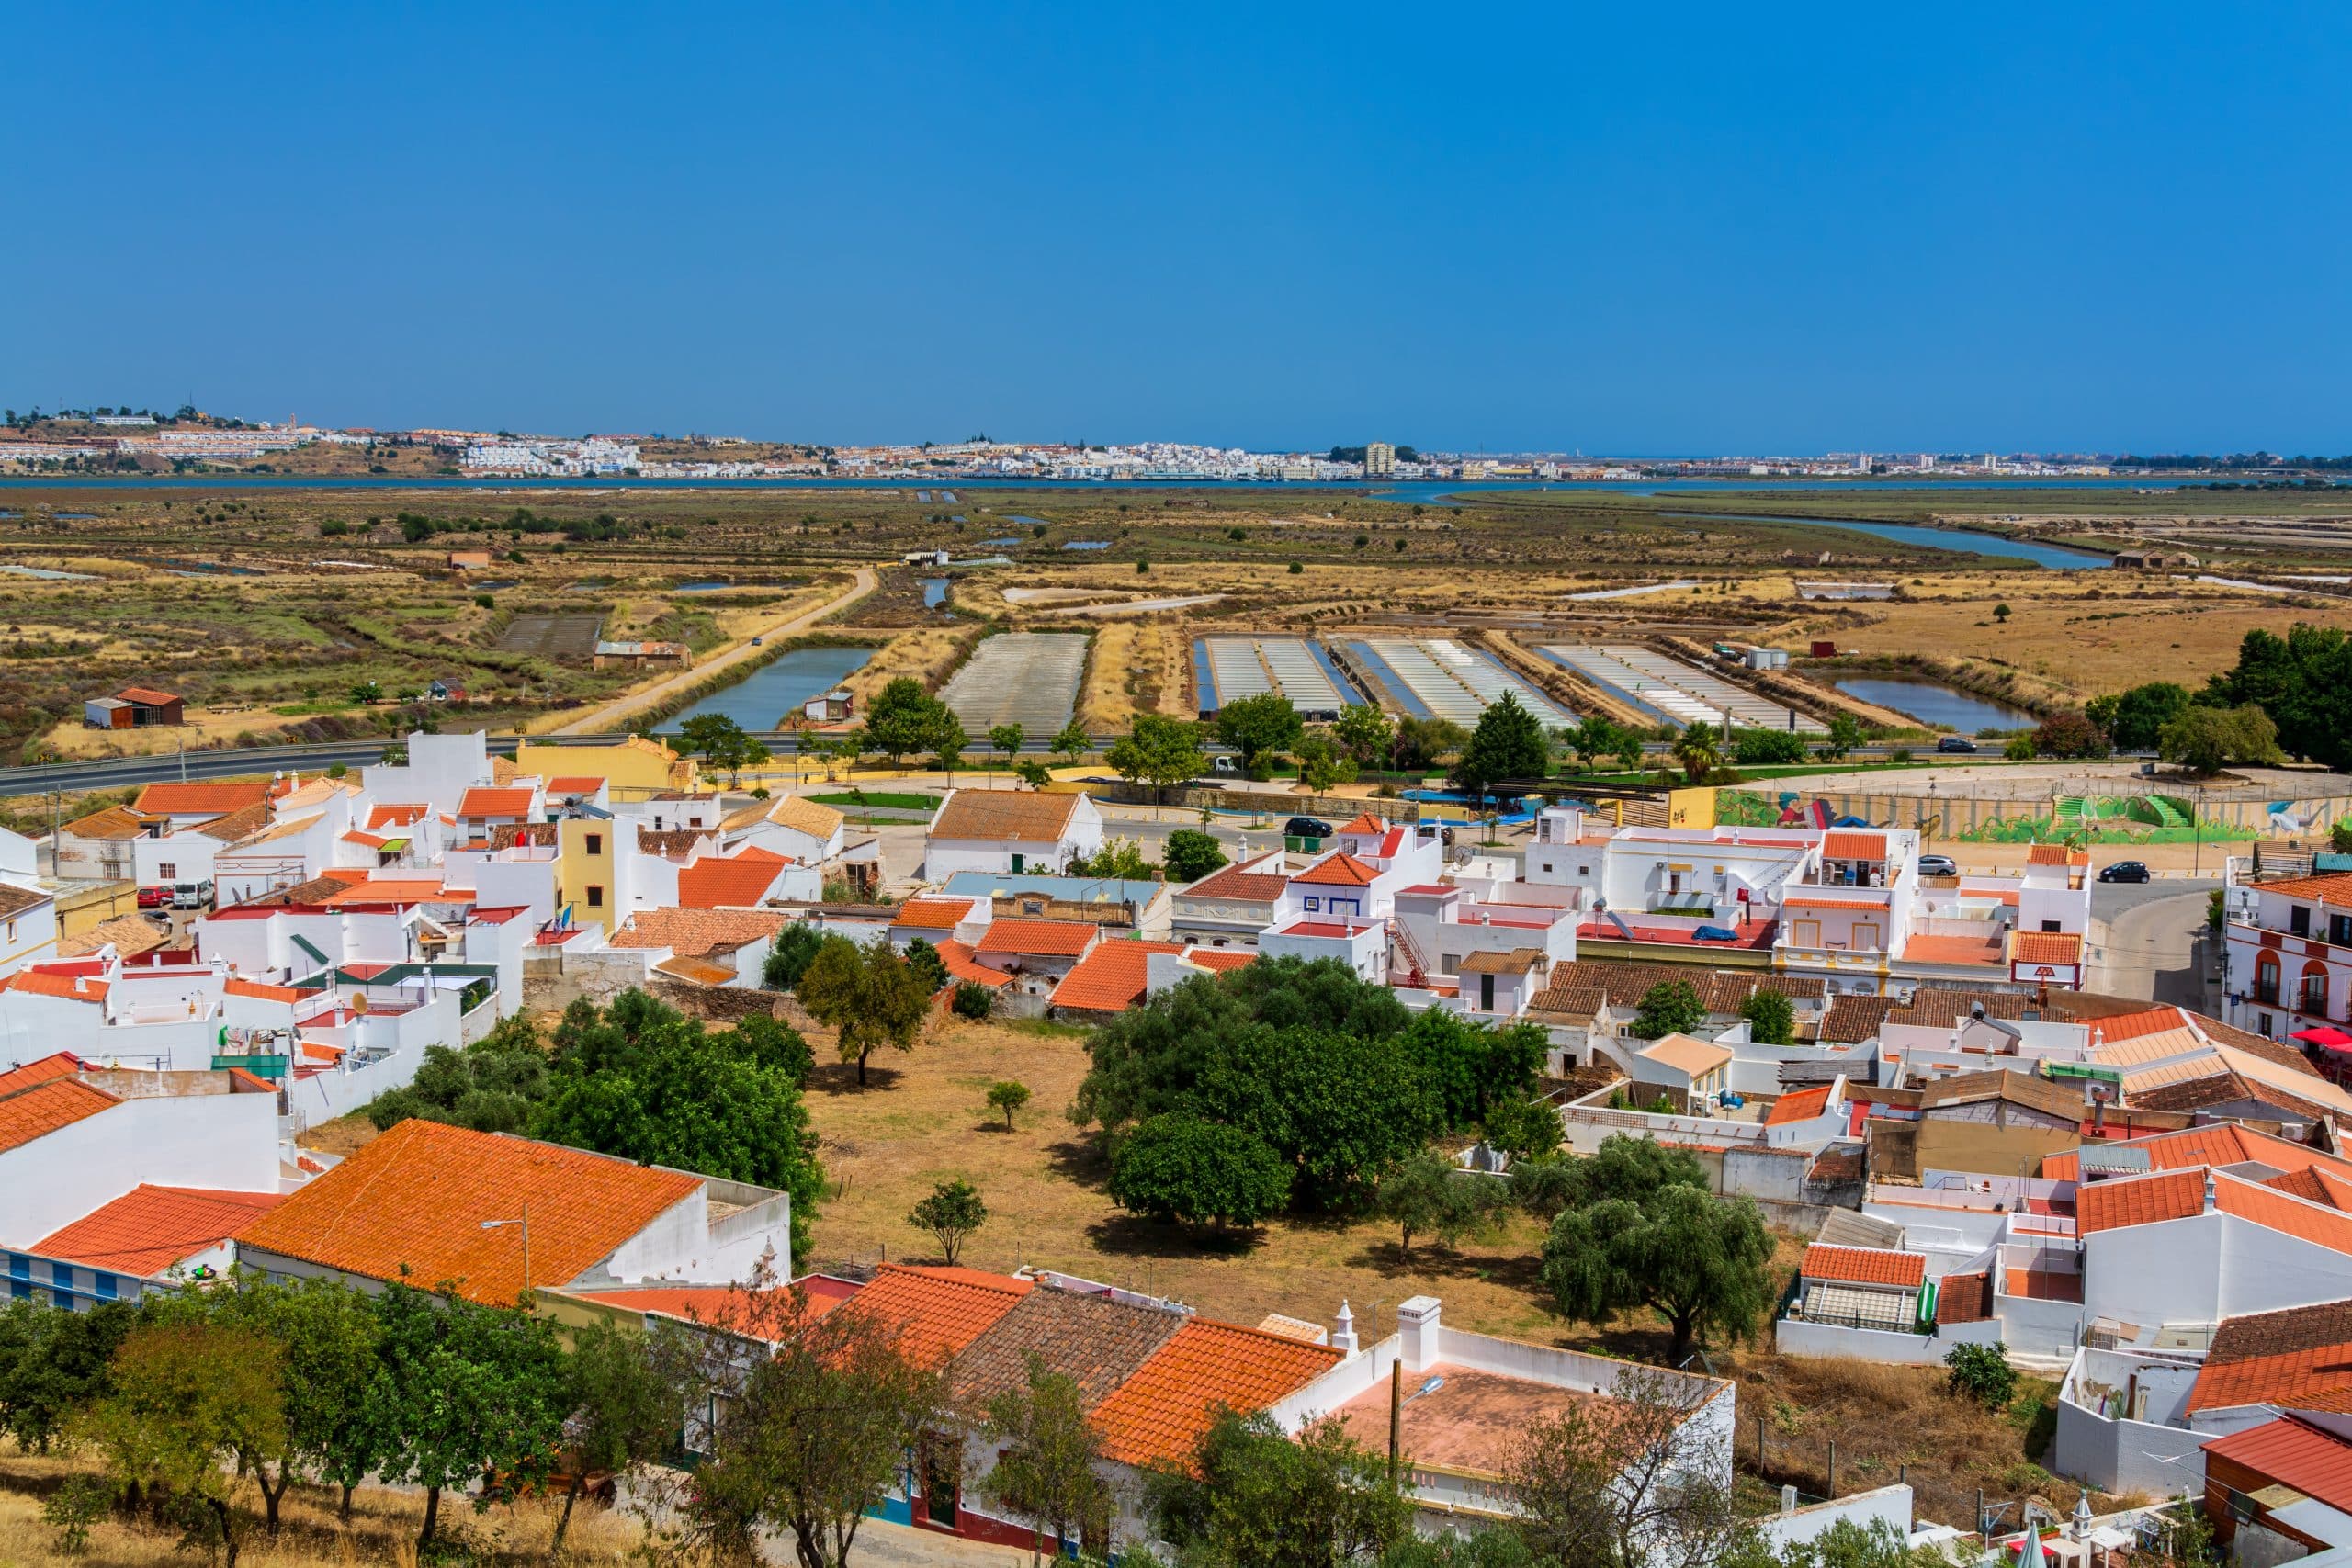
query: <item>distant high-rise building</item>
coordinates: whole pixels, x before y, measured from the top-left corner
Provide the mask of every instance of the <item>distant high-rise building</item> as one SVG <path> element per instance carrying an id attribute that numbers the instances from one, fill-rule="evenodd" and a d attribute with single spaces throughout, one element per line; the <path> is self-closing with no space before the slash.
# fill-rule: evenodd
<path id="1" fill-rule="evenodd" d="M 1364 477 L 1378 478 L 1393 477 L 1395 468 L 1396 449 L 1393 444 L 1376 441 L 1366 444 L 1363 466 Z"/>

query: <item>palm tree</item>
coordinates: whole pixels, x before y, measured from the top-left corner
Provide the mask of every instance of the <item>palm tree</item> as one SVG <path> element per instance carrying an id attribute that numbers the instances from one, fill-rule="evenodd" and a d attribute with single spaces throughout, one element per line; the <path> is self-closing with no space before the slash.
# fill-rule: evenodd
<path id="1" fill-rule="evenodd" d="M 1715 728 L 1704 722 L 1695 722 L 1687 726 L 1674 742 L 1671 753 L 1675 760 L 1684 770 L 1688 783 L 1692 785 L 1702 784 L 1723 763 Z"/>

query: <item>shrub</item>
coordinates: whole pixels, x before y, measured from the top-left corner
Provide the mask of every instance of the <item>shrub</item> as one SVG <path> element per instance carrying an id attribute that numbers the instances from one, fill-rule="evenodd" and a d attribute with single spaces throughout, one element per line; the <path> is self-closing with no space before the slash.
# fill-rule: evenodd
<path id="1" fill-rule="evenodd" d="M 1032 1097 L 1032 1091 L 1023 1084 L 1015 1080 L 1001 1080 L 991 1085 L 985 1099 L 989 1109 L 1003 1115 L 1007 1132 L 1013 1131 L 1014 1114 L 1026 1105 Z"/>
<path id="2" fill-rule="evenodd" d="M 1950 1370 L 1946 1387 L 1954 1396 L 1971 1398 L 1995 1413 L 2007 1407 L 2015 1394 L 2017 1377 L 1998 1345 L 1961 1344 L 1954 1347 L 1943 1359 Z"/>
<path id="3" fill-rule="evenodd" d="M 989 988 L 976 981 L 966 980 L 957 985 L 952 996 L 951 1009 L 957 1017 L 975 1021 L 986 1021 L 992 1013 L 994 998 Z"/>

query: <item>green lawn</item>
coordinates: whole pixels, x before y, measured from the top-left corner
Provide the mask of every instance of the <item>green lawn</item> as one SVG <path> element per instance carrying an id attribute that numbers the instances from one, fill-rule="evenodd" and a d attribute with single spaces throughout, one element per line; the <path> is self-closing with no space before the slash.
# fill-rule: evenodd
<path id="1" fill-rule="evenodd" d="M 844 791 L 813 795 L 808 797 L 819 803 L 843 808 L 867 807 L 888 810 L 933 811 L 939 806 L 940 796 L 910 792 L 868 791 L 861 796 Z"/>

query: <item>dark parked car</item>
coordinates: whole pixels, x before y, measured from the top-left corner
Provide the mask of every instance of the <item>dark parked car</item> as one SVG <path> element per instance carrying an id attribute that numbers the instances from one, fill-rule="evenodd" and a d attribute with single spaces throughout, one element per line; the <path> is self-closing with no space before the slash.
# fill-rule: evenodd
<path id="1" fill-rule="evenodd" d="M 2143 863 L 2135 861 L 2118 861 L 2098 871 L 2098 880 L 2106 883 L 2125 883 L 2144 884 L 2153 880 L 2150 869 Z"/>
<path id="2" fill-rule="evenodd" d="M 1329 838 L 1335 831 L 1329 823 L 1318 819 L 1295 816 L 1285 824 L 1284 832 L 1286 836 L 1317 839 Z"/>
<path id="3" fill-rule="evenodd" d="M 1957 863 L 1948 856 L 1929 854 L 1919 857 L 1917 864 L 1921 876 L 1950 877 L 1958 875 Z"/>
<path id="4" fill-rule="evenodd" d="M 1979 750 L 1977 743 L 1969 738 L 1955 735 L 1943 737 L 1938 741 L 1937 750 L 1941 753 L 1976 753 Z"/>

